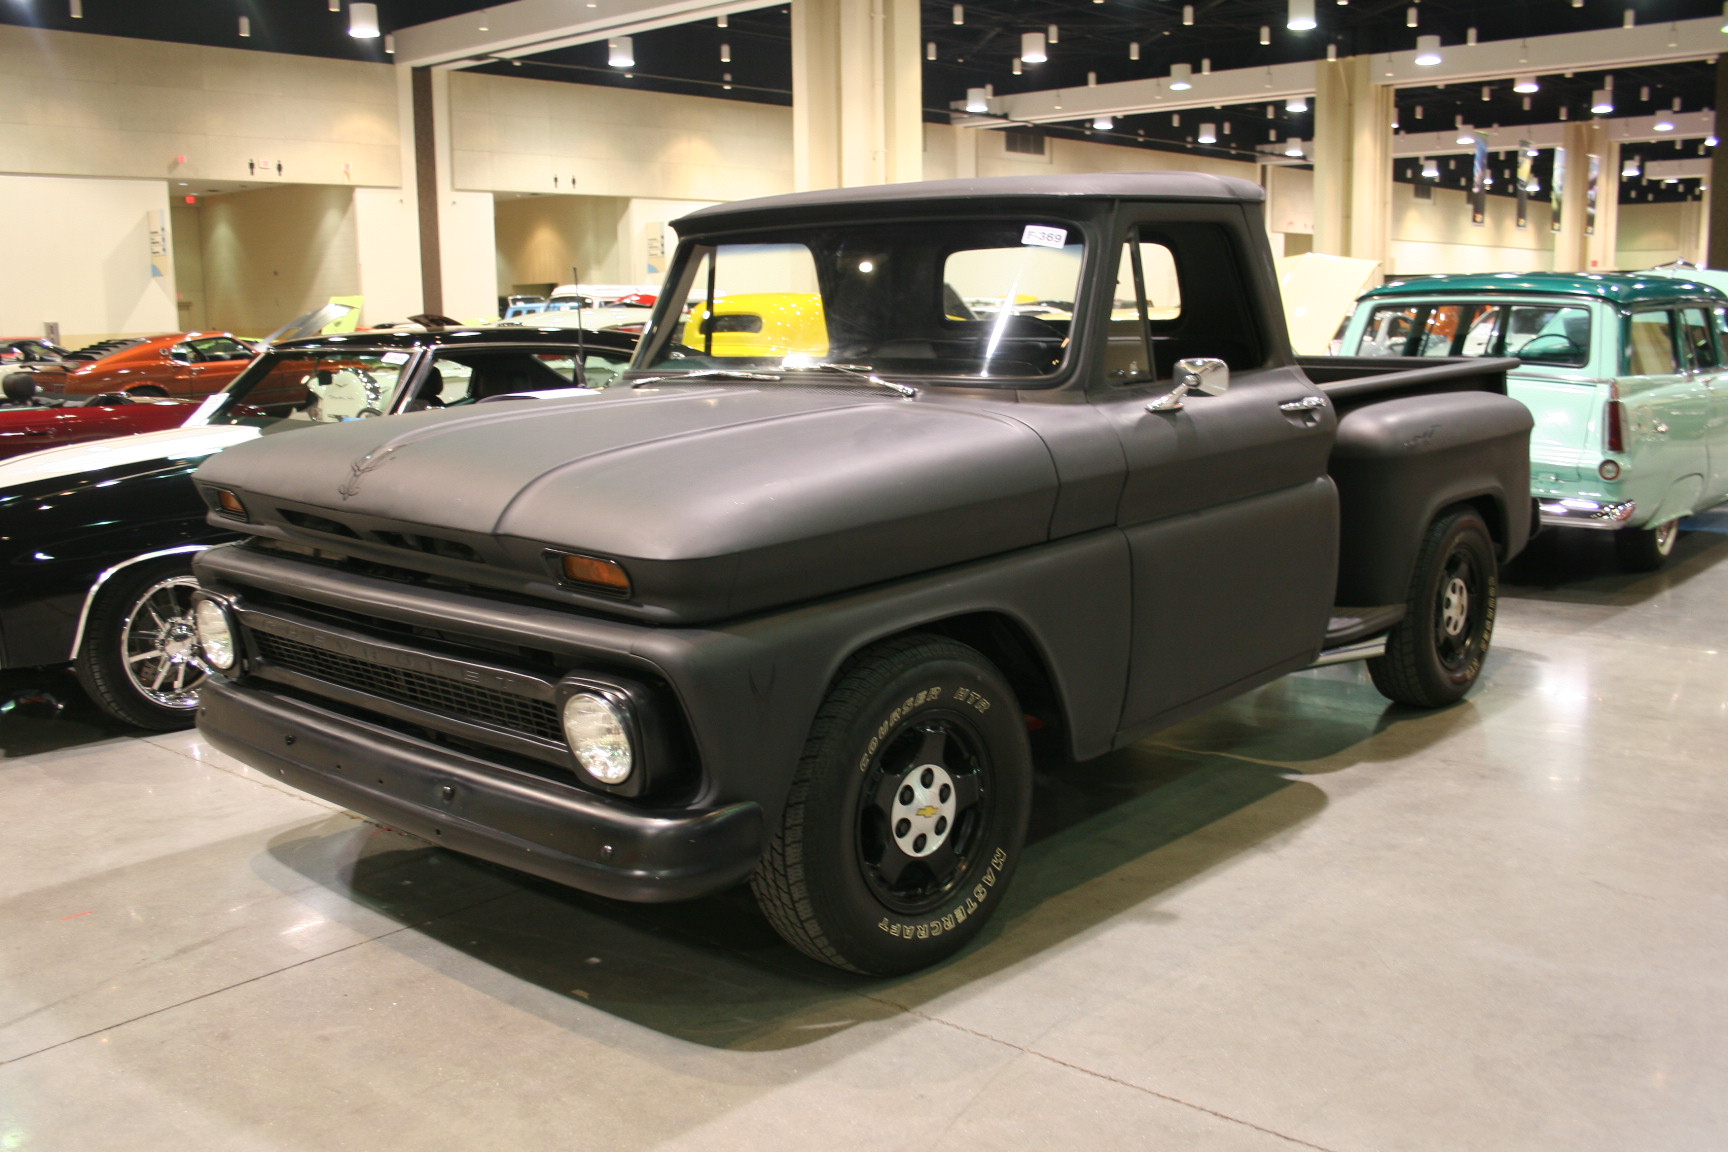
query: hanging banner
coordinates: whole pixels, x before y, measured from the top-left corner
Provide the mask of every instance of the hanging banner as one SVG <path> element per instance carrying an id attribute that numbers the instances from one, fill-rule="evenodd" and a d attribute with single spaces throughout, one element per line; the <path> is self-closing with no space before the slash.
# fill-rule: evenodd
<path id="1" fill-rule="evenodd" d="M 1594 235 L 1596 226 L 1597 201 L 1600 178 L 1601 157 L 1592 153 L 1588 158 L 1588 172 L 1585 199 L 1585 235 Z"/>
<path id="2" fill-rule="evenodd" d="M 1469 201 L 1471 209 L 1472 224 L 1484 225 L 1486 217 L 1486 203 L 1488 180 L 1487 146 L 1485 138 L 1479 135 L 1475 142 Z"/>
<path id="3" fill-rule="evenodd" d="M 1551 231 L 1558 233 L 1562 228 L 1562 213 L 1566 167 L 1566 149 L 1557 147 L 1554 151 L 1553 171 L 1551 182 Z"/>
<path id="4" fill-rule="evenodd" d="M 1530 187 L 1534 177 L 1534 150 L 1529 141 L 1520 141 L 1516 173 L 1517 187 L 1516 228 L 1527 229 L 1529 214 L 1528 210 Z"/>

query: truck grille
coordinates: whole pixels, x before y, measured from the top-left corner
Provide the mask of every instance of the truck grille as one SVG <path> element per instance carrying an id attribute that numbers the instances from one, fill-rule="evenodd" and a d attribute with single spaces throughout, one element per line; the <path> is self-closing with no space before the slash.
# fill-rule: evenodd
<path id="1" fill-rule="evenodd" d="M 262 631 L 253 632 L 260 655 L 277 666 L 337 685 L 434 713 L 526 734 L 548 741 L 562 742 L 564 736 L 554 704 L 415 671 L 385 666 Z"/>

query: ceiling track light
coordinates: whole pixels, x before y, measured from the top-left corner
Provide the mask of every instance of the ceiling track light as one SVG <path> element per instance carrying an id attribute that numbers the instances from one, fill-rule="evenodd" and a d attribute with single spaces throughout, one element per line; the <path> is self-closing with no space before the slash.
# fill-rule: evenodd
<path id="1" fill-rule="evenodd" d="M 251 35 L 251 25 L 249 17 L 243 15 L 238 18 L 238 35 L 243 38 L 249 38 Z"/>
<path id="2" fill-rule="evenodd" d="M 1169 86 L 1172 91 L 1185 91 L 1192 88 L 1192 65 L 1185 63 L 1174 63 L 1170 66 L 1169 81 Z"/>
<path id="3" fill-rule="evenodd" d="M 1522 97 L 1521 104 L 1523 111 L 1530 111 L 1532 108 L 1532 96 L 1526 95 Z"/>
<path id="4" fill-rule="evenodd" d="M 376 3 L 354 2 L 349 5 L 349 27 L 348 34 L 353 38 L 369 39 L 378 37 L 380 33 Z"/>
<path id="5" fill-rule="evenodd" d="M 83 18 L 83 5 L 82 0 L 69 0 L 69 12 L 70 18 L 77 19 Z M 332 11 L 339 11 L 340 0 L 332 0 Z"/>
<path id="6" fill-rule="evenodd" d="M 1092 123 L 1092 128 L 1102 131 L 1111 131 L 1114 127 L 1113 117 L 1106 115 L 1095 117 Z"/>
<path id="7" fill-rule="evenodd" d="M 1336 43 L 1328 43 L 1326 53 L 1326 58 L 1328 62 L 1336 62 L 1338 58 L 1338 52 Z"/>
<path id="8" fill-rule="evenodd" d="M 1652 126 L 1653 131 L 1662 132 L 1671 132 L 1675 130 L 1675 125 L 1664 117 Z"/>
<path id="9" fill-rule="evenodd" d="M 1597 115 L 1605 115 L 1614 111 L 1611 89 L 1598 89 L 1593 92 L 1590 112 Z"/>
<path id="10" fill-rule="evenodd" d="M 1098 82 L 1097 79 L 1097 73 L 1094 71 L 1088 71 L 1087 76 L 1087 87 L 1096 87 Z"/>
<path id="11" fill-rule="evenodd" d="M 723 29 L 729 27 L 729 18 L 728 14 L 722 13 L 716 17 L 716 27 Z"/>
<path id="12" fill-rule="evenodd" d="M 1532 75 L 1516 76 L 1513 87 L 1513 91 L 1522 94 L 1530 94 L 1539 91 L 1540 87 L 1536 76 Z"/>
<path id="13" fill-rule="evenodd" d="M 1422 177 L 1430 180 L 1437 180 L 1440 176 L 1438 165 L 1432 160 L 1428 158 L 1421 158 L 1420 160 Z"/>
<path id="14" fill-rule="evenodd" d="M 1415 28 L 1419 26 L 1419 9 L 1414 6 L 1409 6 L 1406 12 L 1406 26 L 1409 28 Z"/>
<path id="15" fill-rule="evenodd" d="M 1027 32 L 1022 35 L 1021 42 L 1021 50 L 1019 59 L 1027 63 L 1043 63 L 1048 59 L 1046 47 L 1046 38 L 1044 32 Z"/>
<path id="16" fill-rule="evenodd" d="M 1215 144 L 1217 140 L 1216 127 L 1213 123 L 1202 123 L 1199 127 L 1199 133 L 1196 141 L 1201 144 Z"/>
<path id="17" fill-rule="evenodd" d="M 1314 0 L 1287 0 L 1287 15 L 1286 28 L 1295 31 L 1305 31 L 1314 29 L 1317 25 Z"/>
<path id="18" fill-rule="evenodd" d="M 1440 52 L 1441 42 L 1440 37 L 1434 33 L 1417 37 L 1415 64 L 1419 66 L 1434 66 L 1442 63 L 1442 57 Z"/>
<path id="19" fill-rule="evenodd" d="M 608 66 L 618 68 L 630 68 L 636 66 L 633 51 L 633 36 L 620 36 L 607 39 Z M 722 44 L 721 58 L 723 62 L 730 61 L 729 46 Z"/>
<path id="20" fill-rule="evenodd" d="M 1017 76 L 1023 74 L 1022 62 L 1021 58 L 1017 56 L 1011 61 L 1011 73 Z"/>
<path id="21" fill-rule="evenodd" d="M 928 41 L 926 45 L 926 59 L 932 61 L 938 59 L 938 50 L 936 42 L 932 41 Z"/>
<path id="22" fill-rule="evenodd" d="M 1632 28 L 1636 26 L 1636 14 L 1634 9 L 1629 8 L 1624 10 L 1623 17 L 1623 28 Z"/>
<path id="23" fill-rule="evenodd" d="M 1208 75 L 1212 73 L 1212 63 L 1210 58 L 1203 58 L 1201 64 L 1201 74 Z"/>
<path id="24" fill-rule="evenodd" d="M 1047 26 L 1046 33 L 1048 44 L 1055 45 L 1059 43 L 1059 26 L 1055 24 L 1051 24 Z"/>
<path id="25" fill-rule="evenodd" d="M 1137 41 L 1133 41 L 1129 43 L 1128 54 L 1128 58 L 1132 61 L 1137 61 L 1141 59 L 1141 44 Z"/>
<path id="26" fill-rule="evenodd" d="M 1260 28 L 1259 43 L 1263 46 L 1271 44 L 1270 33 L 1270 27 L 1263 24 Z"/>
<path id="27" fill-rule="evenodd" d="M 1478 30 L 1473 26 L 1467 28 L 1466 33 L 1466 44 L 1470 46 L 1474 46 L 1478 44 Z"/>
<path id="28" fill-rule="evenodd" d="M 1301 139 L 1297 137 L 1290 137 L 1286 144 L 1284 151 L 1286 156 L 1301 158 L 1304 154 L 1304 151 Z"/>
<path id="29" fill-rule="evenodd" d="M 1185 26 L 1192 26 L 1194 23 L 1194 7 L 1191 5 L 1184 5 L 1182 10 L 1181 23 Z"/>
<path id="30" fill-rule="evenodd" d="M 394 55 L 396 48 L 393 34 L 383 35 L 383 49 L 386 55 Z M 520 66 L 520 60 L 513 60 L 512 63 L 517 66 Z"/>
<path id="31" fill-rule="evenodd" d="M 1290 113 L 1304 113 L 1308 111 L 1308 105 L 1306 97 L 1301 95 L 1289 97 L 1286 101 L 1285 110 Z"/>
<path id="32" fill-rule="evenodd" d="M 951 21 L 953 25 L 963 25 L 965 21 L 964 6 L 960 4 L 954 4 L 952 8 Z"/>

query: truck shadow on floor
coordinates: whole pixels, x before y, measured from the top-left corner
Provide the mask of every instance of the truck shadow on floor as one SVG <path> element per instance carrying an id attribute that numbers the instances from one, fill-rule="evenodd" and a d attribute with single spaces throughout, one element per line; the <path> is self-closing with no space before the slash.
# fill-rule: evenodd
<path id="1" fill-rule="evenodd" d="M 1326 794 L 1289 767 L 1213 752 L 1141 744 L 1085 763 L 1053 765 L 1037 774 L 1031 836 L 1003 906 L 978 943 L 944 966 L 897 980 L 870 980 L 836 971 L 803 957 L 774 934 L 744 887 L 677 905 L 651 906 L 610 902 L 449 852 L 341 815 L 286 835 L 270 845 L 270 871 L 278 863 L 411 928 L 380 940 L 450 978 L 577 1029 L 591 1008 L 685 1041 L 713 1048 L 766 1051 L 804 1046 L 868 1021 L 891 1020 L 948 989 L 969 984 L 1068 944 L 1124 914 L 1154 926 L 1173 917 L 1159 909 L 1161 896 L 1291 834 L 1324 811 Z M 1387 709 L 1356 709 L 1354 725 L 1341 721 L 1331 737 L 1338 743 L 1371 738 L 1385 727 Z M 1293 724 L 1286 706 L 1263 705 L 1271 713 Z"/>

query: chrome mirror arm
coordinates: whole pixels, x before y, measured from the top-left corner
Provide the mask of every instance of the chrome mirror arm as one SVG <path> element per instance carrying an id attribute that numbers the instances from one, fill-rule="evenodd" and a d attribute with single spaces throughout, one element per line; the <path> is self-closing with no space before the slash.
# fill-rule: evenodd
<path id="1" fill-rule="evenodd" d="M 1182 401 L 1193 389 L 1207 395 L 1220 395 L 1229 388 L 1229 368 L 1222 359 L 1201 357 L 1180 359 L 1175 366 L 1176 385 L 1170 392 L 1151 401 L 1146 407 L 1147 412 L 1168 412 L 1183 410 Z"/>

